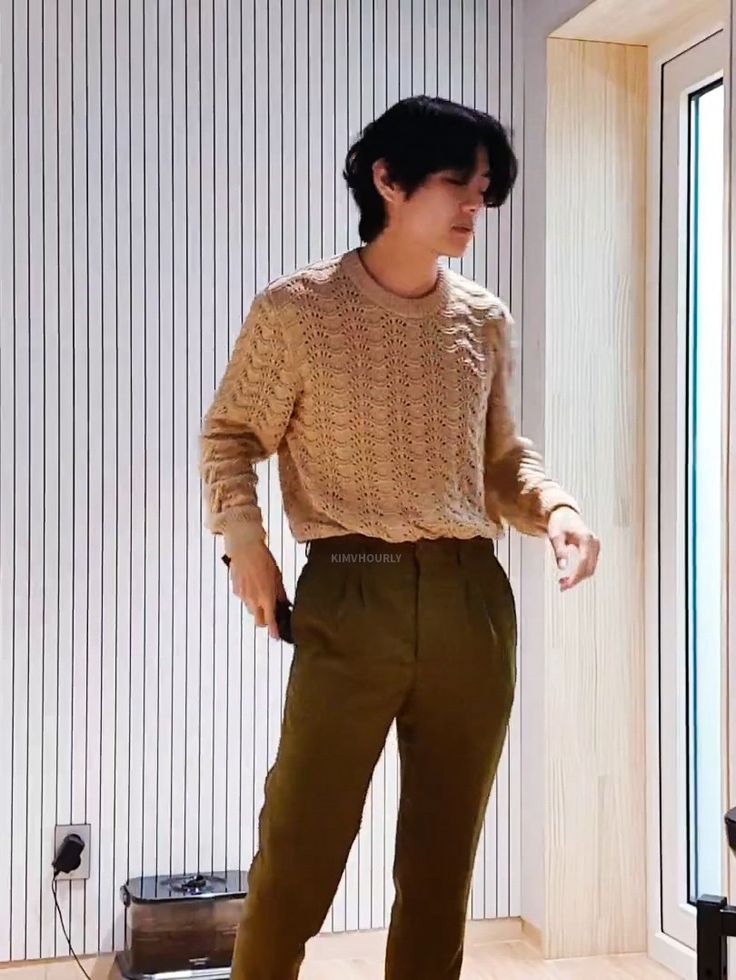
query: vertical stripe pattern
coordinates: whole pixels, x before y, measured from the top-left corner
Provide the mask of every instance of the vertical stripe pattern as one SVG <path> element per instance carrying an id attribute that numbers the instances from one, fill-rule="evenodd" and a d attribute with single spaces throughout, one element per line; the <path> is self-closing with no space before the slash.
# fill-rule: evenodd
<path id="1" fill-rule="evenodd" d="M 356 214 L 341 177 L 345 151 L 363 126 L 400 97 L 426 91 L 485 107 L 513 127 L 519 149 L 523 125 L 519 42 L 514 0 L 59 0 L 8 0 L 0 6 L 0 222 L 0 641 L 4 679 L 0 699 L 0 833 L 13 844 L 0 854 L 0 961 L 66 955 L 49 888 L 55 824 L 92 824 L 91 878 L 59 887 L 60 902 L 77 952 L 107 951 L 124 945 L 124 917 L 117 890 L 128 877 L 248 867 L 255 848 L 264 779 L 277 747 L 291 650 L 269 640 L 232 597 L 213 539 L 204 530 L 196 451 L 200 424 L 253 295 L 273 277 L 358 244 Z M 392 861 L 400 776 L 393 731 L 370 788 L 364 821 L 324 929 L 337 931 L 386 927 L 393 896 Z M 473 919 L 519 914 L 520 735 L 515 715 L 480 845 L 469 910 Z M 509 206 L 486 217 L 472 253 L 454 265 L 521 308 L 521 187 Z M 304 558 L 284 520 L 275 459 L 259 465 L 259 494 L 273 549 L 291 595 Z M 512 535 L 502 546 L 502 559 L 518 586 L 519 544 Z"/>

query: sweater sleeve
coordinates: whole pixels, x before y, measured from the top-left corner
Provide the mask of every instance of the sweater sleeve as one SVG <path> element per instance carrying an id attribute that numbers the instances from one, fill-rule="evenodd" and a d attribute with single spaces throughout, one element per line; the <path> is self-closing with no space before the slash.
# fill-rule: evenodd
<path id="1" fill-rule="evenodd" d="M 297 396 L 297 375 L 284 331 L 268 294 L 264 292 L 256 297 L 236 342 L 227 368 L 203 424 L 201 439 L 201 469 L 207 514 L 207 526 L 214 534 L 223 535 L 226 553 L 230 553 L 240 543 L 267 539 L 256 491 L 257 477 L 255 464 L 266 459 L 277 451 L 288 427 Z"/>
<path id="2" fill-rule="evenodd" d="M 507 310 L 492 322 L 492 335 L 494 339 L 495 363 L 487 411 L 484 469 L 484 480 L 486 507 L 489 513 L 497 513 L 520 532 L 539 537 L 546 533 L 550 514 L 556 507 L 567 506 L 579 512 L 578 503 L 546 474 L 541 456 L 530 441 L 517 433 L 511 406 L 511 387 L 515 362 L 515 350 L 513 339 L 514 322 Z"/>

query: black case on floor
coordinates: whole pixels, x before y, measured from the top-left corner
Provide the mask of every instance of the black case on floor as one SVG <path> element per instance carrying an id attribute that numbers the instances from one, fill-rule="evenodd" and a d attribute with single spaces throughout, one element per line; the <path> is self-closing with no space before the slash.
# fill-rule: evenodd
<path id="1" fill-rule="evenodd" d="M 121 898 L 126 907 L 127 927 L 126 951 L 118 956 L 118 965 L 123 976 L 136 980 L 174 973 L 189 975 L 227 975 L 231 964 L 236 932 L 242 913 L 243 902 L 247 893 L 247 873 L 240 871 L 208 875 L 193 875 L 177 877 L 146 877 L 129 880 L 121 889 Z"/>

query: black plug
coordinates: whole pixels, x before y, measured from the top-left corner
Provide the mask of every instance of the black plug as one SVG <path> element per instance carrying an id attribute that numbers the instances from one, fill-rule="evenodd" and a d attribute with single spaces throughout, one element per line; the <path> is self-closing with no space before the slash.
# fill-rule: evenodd
<path id="1" fill-rule="evenodd" d="M 67 835 L 63 840 L 57 852 L 53 862 L 54 876 L 55 877 L 62 873 L 67 874 L 79 868 L 81 864 L 81 855 L 84 849 L 85 844 L 81 837 L 77 834 L 72 833 Z"/>

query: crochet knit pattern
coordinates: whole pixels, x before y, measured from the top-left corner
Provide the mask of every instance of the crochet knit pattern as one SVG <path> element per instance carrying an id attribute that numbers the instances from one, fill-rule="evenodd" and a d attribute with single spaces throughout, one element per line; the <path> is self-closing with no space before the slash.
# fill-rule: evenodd
<path id="1" fill-rule="evenodd" d="M 210 530 L 224 536 L 225 550 L 231 555 L 241 541 L 267 540 L 257 494 L 256 464 L 277 452 L 284 508 L 294 538 L 298 541 L 356 532 L 393 542 L 442 537 L 499 537 L 505 521 L 527 534 L 544 534 L 551 510 L 564 504 L 578 510 L 576 502 L 545 474 L 538 452 L 516 432 L 510 405 L 513 322 L 505 305 L 483 287 L 441 266 L 434 291 L 419 299 L 400 298 L 384 289 L 369 274 L 356 250 L 274 281 L 255 298 L 202 429 L 202 471 Z"/>

